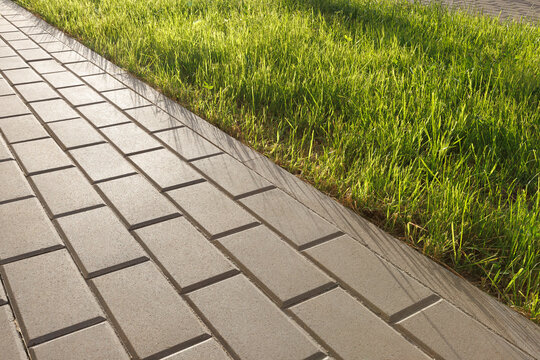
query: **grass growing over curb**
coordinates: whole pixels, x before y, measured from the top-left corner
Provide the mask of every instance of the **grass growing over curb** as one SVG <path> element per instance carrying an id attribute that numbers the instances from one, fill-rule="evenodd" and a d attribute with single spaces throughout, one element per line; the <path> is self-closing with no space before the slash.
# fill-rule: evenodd
<path id="1" fill-rule="evenodd" d="M 339 0 L 17 0 L 26 7 L 175 98 L 195 112 L 258 149 L 292 171 L 431 256 L 445 262 L 536 321 L 540 320 L 540 104 L 540 29 L 536 25 L 511 23 L 399 1 Z"/>

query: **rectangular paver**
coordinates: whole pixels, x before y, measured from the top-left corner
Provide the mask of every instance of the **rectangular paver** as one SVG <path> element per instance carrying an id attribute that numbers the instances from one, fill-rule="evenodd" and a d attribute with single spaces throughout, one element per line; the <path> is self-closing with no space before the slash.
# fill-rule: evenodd
<path id="1" fill-rule="evenodd" d="M 40 46 L 44 49 L 50 53 L 58 52 L 63 51 L 69 51 L 70 49 L 68 46 L 59 41 L 54 41 L 52 42 L 40 43 Z"/>
<path id="2" fill-rule="evenodd" d="M 49 34 L 33 34 L 28 36 L 36 42 L 42 44 L 40 43 L 45 43 L 58 41 L 59 40 Z"/>
<path id="3" fill-rule="evenodd" d="M 74 212 L 97 207 L 104 203 L 101 198 L 76 167 L 32 176 L 32 180 L 37 188 L 37 190 L 44 200 L 46 209 L 50 217 L 54 218 L 70 214 Z"/>
<path id="4" fill-rule="evenodd" d="M 13 306 L 23 335 L 28 346 L 32 346 L 89 325 L 98 323 L 104 320 L 103 314 L 94 297 L 66 250 L 59 250 L 3 265 L 1 269 L 9 296 L 13 301 Z"/>
<path id="5" fill-rule="evenodd" d="M 47 217 L 36 197 L 0 205 L 0 237 L 2 240 L 0 243 L 0 264 L 16 260 L 33 255 L 63 247 L 63 244 L 50 221 Z"/>
<path id="6" fill-rule="evenodd" d="M 22 342 L 17 331 L 17 326 L 9 305 L 0 306 L 0 348 L 2 358 L 8 360 L 26 360 L 27 356 Z"/>
<path id="7" fill-rule="evenodd" d="M 86 61 L 86 58 L 75 52 L 76 51 L 68 51 L 59 52 L 51 53 L 53 57 L 60 62 L 64 64 Z"/>
<path id="8" fill-rule="evenodd" d="M 168 276 L 178 289 L 183 292 L 189 291 L 213 281 L 229 276 L 238 272 L 234 266 L 200 233 L 184 218 L 180 217 L 136 230 L 137 234 L 149 252 L 154 258 L 165 270 Z"/>
<path id="9" fill-rule="evenodd" d="M 50 137 L 43 127 L 33 115 L 23 115 L 23 116 L 19 116 L 0 119 L 0 128 L 9 143 L 13 143 L 17 142 L 26 141 Z"/>
<path id="10" fill-rule="evenodd" d="M 70 151 L 71 154 L 82 169 L 93 182 L 99 182 L 130 174 L 135 174 L 136 172 L 135 168 L 115 149 L 108 143 L 96 145 L 75 149 Z"/>
<path id="11" fill-rule="evenodd" d="M 105 195 L 117 210 L 127 226 L 132 229 L 170 218 L 177 217 L 179 214 L 178 210 L 146 180 L 141 175 L 134 175 L 98 184 L 98 186 Z"/>
<path id="12" fill-rule="evenodd" d="M 15 161 L 5 161 L 0 163 L 0 204 L 6 202 L 33 196 L 33 193 L 23 173 Z"/>
<path id="13" fill-rule="evenodd" d="M 397 323 L 398 328 L 427 348 L 433 355 L 446 360 L 469 359 L 483 360 L 502 359 L 533 359 L 506 342 L 479 323 L 444 300 L 437 303 Z"/>
<path id="14" fill-rule="evenodd" d="M 275 189 L 245 198 L 240 201 L 292 242 L 300 249 L 334 236 L 341 232 L 337 228 L 291 197 L 279 189 Z"/>
<path id="15" fill-rule="evenodd" d="M 75 119 L 57 122 L 49 123 L 48 126 L 59 141 L 64 150 L 84 146 L 102 143 L 106 141 L 91 125 L 87 120 L 79 118 Z"/>
<path id="16" fill-rule="evenodd" d="M 185 213 L 194 219 L 205 231 L 211 238 L 215 238 L 229 234 L 233 232 L 252 227 L 258 223 L 258 221 L 232 200 L 208 182 L 204 182 L 169 191 L 168 194 L 182 209 Z"/>
<path id="17" fill-rule="evenodd" d="M 9 95 L 0 97 L 0 118 L 10 117 L 20 115 L 30 114 L 30 111 L 17 95 Z"/>
<path id="18" fill-rule="evenodd" d="M 32 175 L 54 170 L 63 169 L 73 166 L 71 161 L 54 140 L 50 138 L 36 140 L 14 144 L 12 145 L 14 151 L 20 160 L 21 164 L 27 175 Z"/>
<path id="19" fill-rule="evenodd" d="M 413 308 L 417 305 L 430 300 L 435 296 L 431 291 L 412 278 L 377 256 L 357 241 L 346 235 L 306 250 L 306 254 L 322 267 L 331 273 L 359 296 L 386 319 L 390 321 L 403 310 Z M 391 298 L 387 294 L 392 294 Z"/>
<path id="20" fill-rule="evenodd" d="M 0 57 L 5 57 L 16 56 L 17 54 L 15 51 L 8 47 L 0 47 Z"/>
<path id="21" fill-rule="evenodd" d="M 163 147 L 159 142 L 133 122 L 125 124 L 107 127 L 102 129 L 103 134 L 126 155 L 130 155 L 161 148 Z"/>
<path id="22" fill-rule="evenodd" d="M 162 275 L 154 264 L 150 262 L 140 264 L 95 278 L 91 281 L 96 287 L 108 313 L 126 339 L 134 354 L 139 358 L 146 358 L 156 354 L 175 351 L 209 337 L 208 332 L 195 316 L 189 307 Z"/>
<path id="23" fill-rule="evenodd" d="M 58 90 L 72 105 L 77 106 L 103 102 L 106 100 L 88 86 L 84 85 L 83 86 L 79 86 L 62 89 Z"/>
<path id="24" fill-rule="evenodd" d="M 14 40 L 8 41 L 11 46 L 16 50 L 30 49 L 37 48 L 38 48 L 38 46 L 34 41 L 30 40 L 26 39 L 28 40 Z"/>
<path id="25" fill-rule="evenodd" d="M 41 77 L 33 70 L 29 68 L 20 69 L 10 70 L 4 72 L 5 77 L 10 80 L 13 85 L 17 85 L 21 84 L 32 83 L 42 81 Z"/>
<path id="26" fill-rule="evenodd" d="M 102 69 L 95 65 L 89 62 L 77 62 L 79 63 L 75 63 L 66 65 L 66 67 L 73 71 L 76 75 L 81 76 L 83 76 L 101 74 L 104 72 Z"/>
<path id="27" fill-rule="evenodd" d="M 126 88 L 126 89 L 108 91 L 101 94 L 106 97 L 113 103 L 123 110 L 127 109 L 149 105 L 150 105 L 150 102 L 134 91 Z"/>
<path id="28" fill-rule="evenodd" d="M 78 107 L 78 110 L 89 120 L 97 127 L 101 127 L 119 124 L 128 123 L 132 121 L 129 118 L 116 108 L 112 105 L 108 103 L 100 103 L 96 104 L 83 106 Z"/>
<path id="29" fill-rule="evenodd" d="M 192 162 L 195 167 L 196 167 L 215 182 L 232 196 L 235 198 L 248 195 L 273 188 L 274 185 L 226 153 L 212 157 L 206 158 Z"/>
<path id="30" fill-rule="evenodd" d="M 181 127 L 184 126 L 183 124 L 173 117 L 155 106 L 147 106 L 145 107 L 137 108 L 126 111 L 129 115 L 133 117 L 139 124 L 151 132 Z"/>
<path id="31" fill-rule="evenodd" d="M 43 120 L 45 122 L 49 122 L 62 120 L 71 119 L 79 117 L 79 114 L 74 110 L 69 105 L 65 100 L 61 99 L 57 99 L 55 100 L 51 100 L 35 102 L 30 104 L 30 105 Z"/>
<path id="32" fill-rule="evenodd" d="M 176 188 L 193 184 L 204 181 L 204 177 L 188 165 L 189 164 L 167 149 L 155 150 L 157 151 L 148 152 L 130 156 L 130 159 L 163 191 L 167 191 Z"/>
<path id="33" fill-rule="evenodd" d="M 16 94 L 11 86 L 12 85 L 9 85 L 5 79 L 0 79 L 0 96 L 11 95 Z"/>
<path id="34" fill-rule="evenodd" d="M 275 304 L 274 304 L 241 274 L 217 283 L 192 292 L 188 296 L 225 341 L 241 359 L 305 359 L 319 352 L 317 346 L 308 339 L 298 326 L 286 317 Z"/>
<path id="35" fill-rule="evenodd" d="M 292 307 L 291 312 L 308 328 L 318 337 L 324 341 L 342 359 L 397 360 L 410 360 L 426 359 L 430 358 L 409 342 L 399 333 L 370 311 L 354 298 L 341 289 L 337 288 L 321 295 Z"/>
<path id="36" fill-rule="evenodd" d="M 51 86 L 44 82 L 25 84 L 16 86 L 16 88 L 20 93 L 23 98 L 28 102 L 56 99 L 60 97 L 59 95 Z"/>
<path id="37" fill-rule="evenodd" d="M 1 136 L 0 138 L 0 162 L 9 160 L 13 160 L 14 158 L 7 146 Z"/>
<path id="38" fill-rule="evenodd" d="M 18 56 L 13 56 L 9 57 L 4 57 L 0 58 L 0 70 L 4 71 L 6 70 L 23 68 L 27 68 L 28 66 L 26 62 L 21 58 Z"/>
<path id="39" fill-rule="evenodd" d="M 174 151 L 188 161 L 192 161 L 204 157 L 215 155 L 221 153 L 221 150 L 191 130 L 186 127 L 169 130 L 156 133 L 156 135 Z"/>
<path id="40" fill-rule="evenodd" d="M 335 282 L 267 228 L 262 225 L 254 228 L 222 238 L 218 241 L 235 259 L 260 281 L 262 285 L 274 300 L 281 306 L 286 306 L 329 288 L 334 285 Z"/>
<path id="41" fill-rule="evenodd" d="M 31 61 L 30 66 L 35 69 L 38 73 L 43 74 L 45 74 L 65 71 L 65 69 L 60 63 L 55 60 L 44 60 L 46 61 L 32 62 Z"/>
<path id="42" fill-rule="evenodd" d="M 163 358 L 163 360 L 229 360 L 231 359 L 215 339 L 209 339 L 205 341 L 194 346 L 188 348 L 170 356 Z"/>
<path id="43" fill-rule="evenodd" d="M 143 250 L 137 242 L 112 211 L 107 207 L 99 208 L 60 218 L 57 221 L 68 241 L 68 246 L 74 250 L 72 254 L 85 277 L 92 277 L 140 262 L 148 259 Z"/>
<path id="44" fill-rule="evenodd" d="M 98 324 L 69 334 L 45 343 L 30 348 L 30 352 L 35 360 L 71 360 L 75 359 L 96 360 L 129 360 L 130 358 L 127 354 L 111 326 L 106 321 Z"/>
<path id="45" fill-rule="evenodd" d="M 58 89 L 59 88 L 74 86 L 78 85 L 82 85 L 83 83 L 79 78 L 72 73 L 68 71 L 58 72 L 46 74 L 42 75 L 52 86 Z"/>
<path id="46" fill-rule="evenodd" d="M 31 61 L 46 60 L 51 59 L 51 55 L 47 52 L 45 50 L 38 48 L 34 48 L 36 49 L 31 49 L 19 50 L 19 54 L 23 59 L 27 61 Z"/>
<path id="47" fill-rule="evenodd" d="M 82 79 L 87 82 L 91 86 L 95 89 L 100 92 L 104 91 L 121 89 L 125 87 L 122 83 L 117 80 L 112 76 L 108 74 L 101 74 L 97 75 L 86 76 Z"/>

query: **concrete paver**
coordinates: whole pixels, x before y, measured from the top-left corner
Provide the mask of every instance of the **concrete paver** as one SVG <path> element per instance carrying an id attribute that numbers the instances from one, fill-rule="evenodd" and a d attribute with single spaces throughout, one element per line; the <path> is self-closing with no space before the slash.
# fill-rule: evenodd
<path id="1" fill-rule="evenodd" d="M 125 110 L 138 107 L 150 105 L 148 101 L 134 91 L 126 88 L 126 89 L 108 91 L 101 94 L 106 97 L 114 104 L 120 108 Z"/>
<path id="2" fill-rule="evenodd" d="M 5 161 L 0 163 L 0 204 L 6 202 L 33 196 L 33 193 L 22 172 L 15 161 Z"/>
<path id="3" fill-rule="evenodd" d="M 74 51 L 70 50 L 69 51 L 57 52 L 52 54 L 53 57 L 58 61 L 64 64 L 67 64 L 86 61 L 86 59 L 82 56 Z"/>
<path id="4" fill-rule="evenodd" d="M 163 360 L 229 360 L 231 359 L 227 354 L 218 344 L 214 339 L 210 339 L 201 343 L 172 355 L 164 358 Z"/>
<path id="5" fill-rule="evenodd" d="M 77 75 L 79 76 L 83 76 L 101 74 L 103 73 L 103 70 L 97 66 L 87 61 L 85 62 L 81 62 L 69 64 L 66 65 L 67 69 L 68 68 L 72 71 Z"/>
<path id="6" fill-rule="evenodd" d="M 75 149 L 70 151 L 71 154 L 82 169 L 93 182 L 99 182 L 116 178 L 118 177 L 136 173 L 135 169 L 131 166 L 127 160 L 123 158 L 121 154 L 108 143 L 101 144 Z"/>
<path id="7" fill-rule="evenodd" d="M 29 68 L 25 68 L 23 69 L 19 69 L 4 71 L 4 76 L 9 79 L 12 84 L 16 85 L 37 82 L 42 81 L 41 77 L 33 70 Z"/>
<path id="8" fill-rule="evenodd" d="M 100 103 L 96 104 L 77 107 L 79 111 L 98 128 L 106 126 L 114 125 L 131 122 L 129 118 L 109 103 Z"/>
<path id="9" fill-rule="evenodd" d="M 6 294 L 2 283 L 0 279 L 0 305 L 3 305 L 8 303 L 8 299 Z"/>
<path id="10" fill-rule="evenodd" d="M 56 143 L 53 139 L 48 138 L 14 144 L 12 146 L 14 151 L 19 159 L 21 164 L 27 175 L 33 175 L 48 171 L 63 169 L 73 166 L 72 162 Z"/>
<path id="11" fill-rule="evenodd" d="M 266 297 L 241 274 L 188 294 L 188 296 L 195 305 L 216 330 L 219 335 L 241 359 L 260 359 L 262 353 L 267 359 L 305 359 L 318 353 L 319 348 Z"/>
<path id="12" fill-rule="evenodd" d="M 27 63 L 24 60 L 17 56 L 13 56 L 9 57 L 6 57 L 0 58 L 0 70 L 6 70 L 22 68 L 28 67 Z"/>
<path id="13" fill-rule="evenodd" d="M 103 201 L 96 191 L 92 187 L 79 170 L 75 168 L 66 169 L 40 174 L 31 177 L 34 183 L 40 196 L 43 198 L 45 207 L 51 218 L 55 218 L 76 212 L 97 207 L 103 205 Z"/>
<path id="14" fill-rule="evenodd" d="M 71 49 L 70 48 L 59 41 L 52 41 L 54 42 L 39 43 L 42 48 L 50 53 L 58 52 L 63 51 L 68 51 Z"/>
<path id="15" fill-rule="evenodd" d="M 46 74 L 42 75 L 52 86 L 58 89 L 61 88 L 74 86 L 79 85 L 83 85 L 83 82 L 75 75 L 68 71 L 64 71 L 62 72 L 58 72 Z"/>
<path id="16" fill-rule="evenodd" d="M 292 307 L 291 312 L 308 328 L 318 337 L 322 339 L 336 354 L 345 359 L 355 359 L 360 353 L 363 358 L 377 360 L 408 360 L 429 359 L 429 357 L 403 338 L 400 334 L 367 309 L 358 301 L 341 289 L 338 288 Z"/>
<path id="17" fill-rule="evenodd" d="M 152 262 L 147 262 L 95 278 L 91 281 L 97 289 L 106 309 L 114 323 L 118 324 L 119 329 L 127 341 L 134 354 L 141 358 L 146 358 L 153 355 L 176 351 L 209 337 L 208 330 L 202 325 L 186 303 L 174 290 Z"/>
<path id="18" fill-rule="evenodd" d="M 66 250 L 59 250 L 3 265 L 1 269 L 7 292 L 12 300 L 15 312 L 23 335 L 27 344 L 32 346 L 89 325 L 98 323 L 104 320 L 103 314 L 95 299 Z"/>
<path id="19" fill-rule="evenodd" d="M 200 233 L 184 218 L 180 217 L 149 226 L 135 231 L 148 251 L 163 268 L 174 285 L 182 292 L 187 292 L 211 282 L 227 277 L 238 272 L 236 268 Z"/>
<path id="20" fill-rule="evenodd" d="M 84 76 L 83 79 L 85 81 L 91 86 L 95 89 L 100 92 L 104 91 L 121 89 L 125 87 L 122 83 L 117 80 L 112 76 L 108 74 L 99 74 L 101 75 Z"/>
<path id="21" fill-rule="evenodd" d="M 282 307 L 286 306 L 330 288 L 335 282 L 326 275 L 268 229 L 262 225 L 254 228 L 219 239 L 219 243 L 223 245 L 231 255 L 259 280 L 275 301 Z"/>
<path id="22" fill-rule="evenodd" d="M 169 191 L 168 195 L 181 207 L 183 211 L 197 222 L 212 239 L 217 238 L 239 230 L 248 228 L 258 224 L 258 221 L 232 200 L 227 197 L 215 187 L 207 182 L 203 182 L 189 186 Z"/>
<path id="23" fill-rule="evenodd" d="M 0 307 L 0 347 L 3 358 L 11 360 L 26 360 L 27 356 L 23 345 L 16 329 L 16 326 L 13 315 L 9 306 L 5 305 Z"/>
<path id="24" fill-rule="evenodd" d="M 67 246 L 73 249 L 72 253 L 84 276 L 88 278 L 144 261 L 148 259 L 142 248 L 108 207 L 99 208 L 60 218 L 57 221 L 68 242 Z"/>
<path id="25" fill-rule="evenodd" d="M 0 162 L 9 160 L 13 160 L 14 158 L 7 146 L 1 136 L 0 138 Z"/>
<path id="26" fill-rule="evenodd" d="M 10 95 L 15 94 L 15 93 L 11 87 L 7 82 L 5 79 L 0 79 L 0 96 Z"/>
<path id="27" fill-rule="evenodd" d="M 107 138 L 114 144 L 126 155 L 130 155 L 162 148 L 161 144 L 137 125 L 132 123 L 125 124 L 107 127 L 102 129 L 102 131 Z"/>
<path id="28" fill-rule="evenodd" d="M 71 104 L 75 106 L 86 105 L 106 101 L 100 95 L 89 87 L 84 85 L 81 86 L 71 87 L 58 90 Z"/>
<path id="29" fill-rule="evenodd" d="M 36 71 L 41 74 L 45 74 L 58 72 L 65 71 L 65 67 L 64 69 L 61 64 L 55 60 L 45 60 L 47 61 L 31 62 L 30 65 Z"/>
<path id="30" fill-rule="evenodd" d="M 220 154 L 221 150 L 188 128 L 187 127 L 174 129 L 159 132 L 155 134 L 174 151 L 188 161 L 192 161 L 204 157 Z"/>
<path id="31" fill-rule="evenodd" d="M 59 141 L 64 150 L 70 150 L 79 147 L 97 144 L 104 143 L 105 139 L 93 128 L 87 120 L 79 118 L 75 119 L 50 123 L 47 125 L 51 130 Z"/>
<path id="32" fill-rule="evenodd" d="M 129 360 L 130 358 L 124 349 L 118 338 L 111 327 L 106 321 L 98 324 L 66 335 L 45 343 L 35 346 L 30 349 L 33 358 L 37 360 L 70 360 L 74 359 L 97 360 Z"/>
<path id="33" fill-rule="evenodd" d="M 20 115 L 29 114 L 30 112 L 24 104 L 19 98 L 18 96 L 14 95 L 4 96 L 0 97 L 0 118 L 10 117 Z"/>
<path id="34" fill-rule="evenodd" d="M 36 101 L 56 99 L 60 97 L 58 93 L 51 87 L 47 83 L 43 82 L 36 83 L 26 84 L 16 86 L 16 88 L 24 99 L 28 102 L 32 102 Z"/>
<path id="35" fill-rule="evenodd" d="M 140 174 L 126 177 L 97 184 L 99 188 L 109 200 L 116 209 L 126 225 L 131 229 L 133 229 L 175 217 L 179 216 L 179 212 L 174 206 L 146 181 Z"/>
<path id="36" fill-rule="evenodd" d="M 61 248 L 63 247 L 63 243 L 47 217 L 43 209 L 35 197 L 27 199 L 8 203 L 0 205 L 0 238 L 3 240 L 0 243 L 0 264 L 5 263 L 48 251 Z"/>
<path id="37" fill-rule="evenodd" d="M 48 122 L 71 119 L 79 117 L 79 115 L 76 111 L 72 109 L 68 103 L 62 99 L 55 99 L 57 100 L 52 100 L 36 102 L 29 104 L 34 110 L 43 120 L 44 122 Z"/>
<path id="38" fill-rule="evenodd" d="M 173 117 L 165 112 L 161 110 L 156 106 L 148 106 L 144 107 L 141 107 L 125 111 L 126 113 L 133 117 L 139 124 L 151 132 L 175 128 L 183 126 L 183 124 Z"/>
<path id="39" fill-rule="evenodd" d="M 27 61 L 31 61 L 46 60 L 51 59 L 51 56 L 47 52 L 42 49 L 37 48 L 35 49 L 31 49 L 21 50 L 20 49 L 19 54 L 23 59 Z"/>
<path id="40" fill-rule="evenodd" d="M 13 117 L 0 119 L 0 128 L 9 143 L 13 143 L 32 140 L 41 139 L 49 136 L 49 135 L 33 115 L 24 115 Z"/>

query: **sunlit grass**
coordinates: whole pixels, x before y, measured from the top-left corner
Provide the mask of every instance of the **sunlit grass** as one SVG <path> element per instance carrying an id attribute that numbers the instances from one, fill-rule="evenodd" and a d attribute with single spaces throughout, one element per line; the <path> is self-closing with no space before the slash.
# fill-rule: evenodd
<path id="1" fill-rule="evenodd" d="M 101 53 L 151 83 L 192 110 L 228 131 L 403 239 L 468 276 L 483 287 L 536 320 L 540 320 L 540 178 L 540 29 L 535 25 L 504 22 L 400 1 L 286 0 L 18 0 L 23 4 Z"/>

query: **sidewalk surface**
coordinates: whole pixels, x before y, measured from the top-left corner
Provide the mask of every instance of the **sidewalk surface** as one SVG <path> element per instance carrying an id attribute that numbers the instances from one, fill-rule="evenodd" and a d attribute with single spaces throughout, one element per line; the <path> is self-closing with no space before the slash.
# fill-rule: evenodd
<path id="1" fill-rule="evenodd" d="M 522 20 L 536 22 L 540 21 L 540 0 L 419 0 L 423 3 L 438 2 L 446 6 L 460 8 L 470 10 L 476 13 L 481 13 L 493 16 L 500 16 L 501 19 L 505 19 Z"/>
<path id="2" fill-rule="evenodd" d="M 0 1 L 0 359 L 207 359 L 399 359 L 534 359 L 540 357 L 540 327 L 335 202 L 67 36 L 7 0 Z"/>

